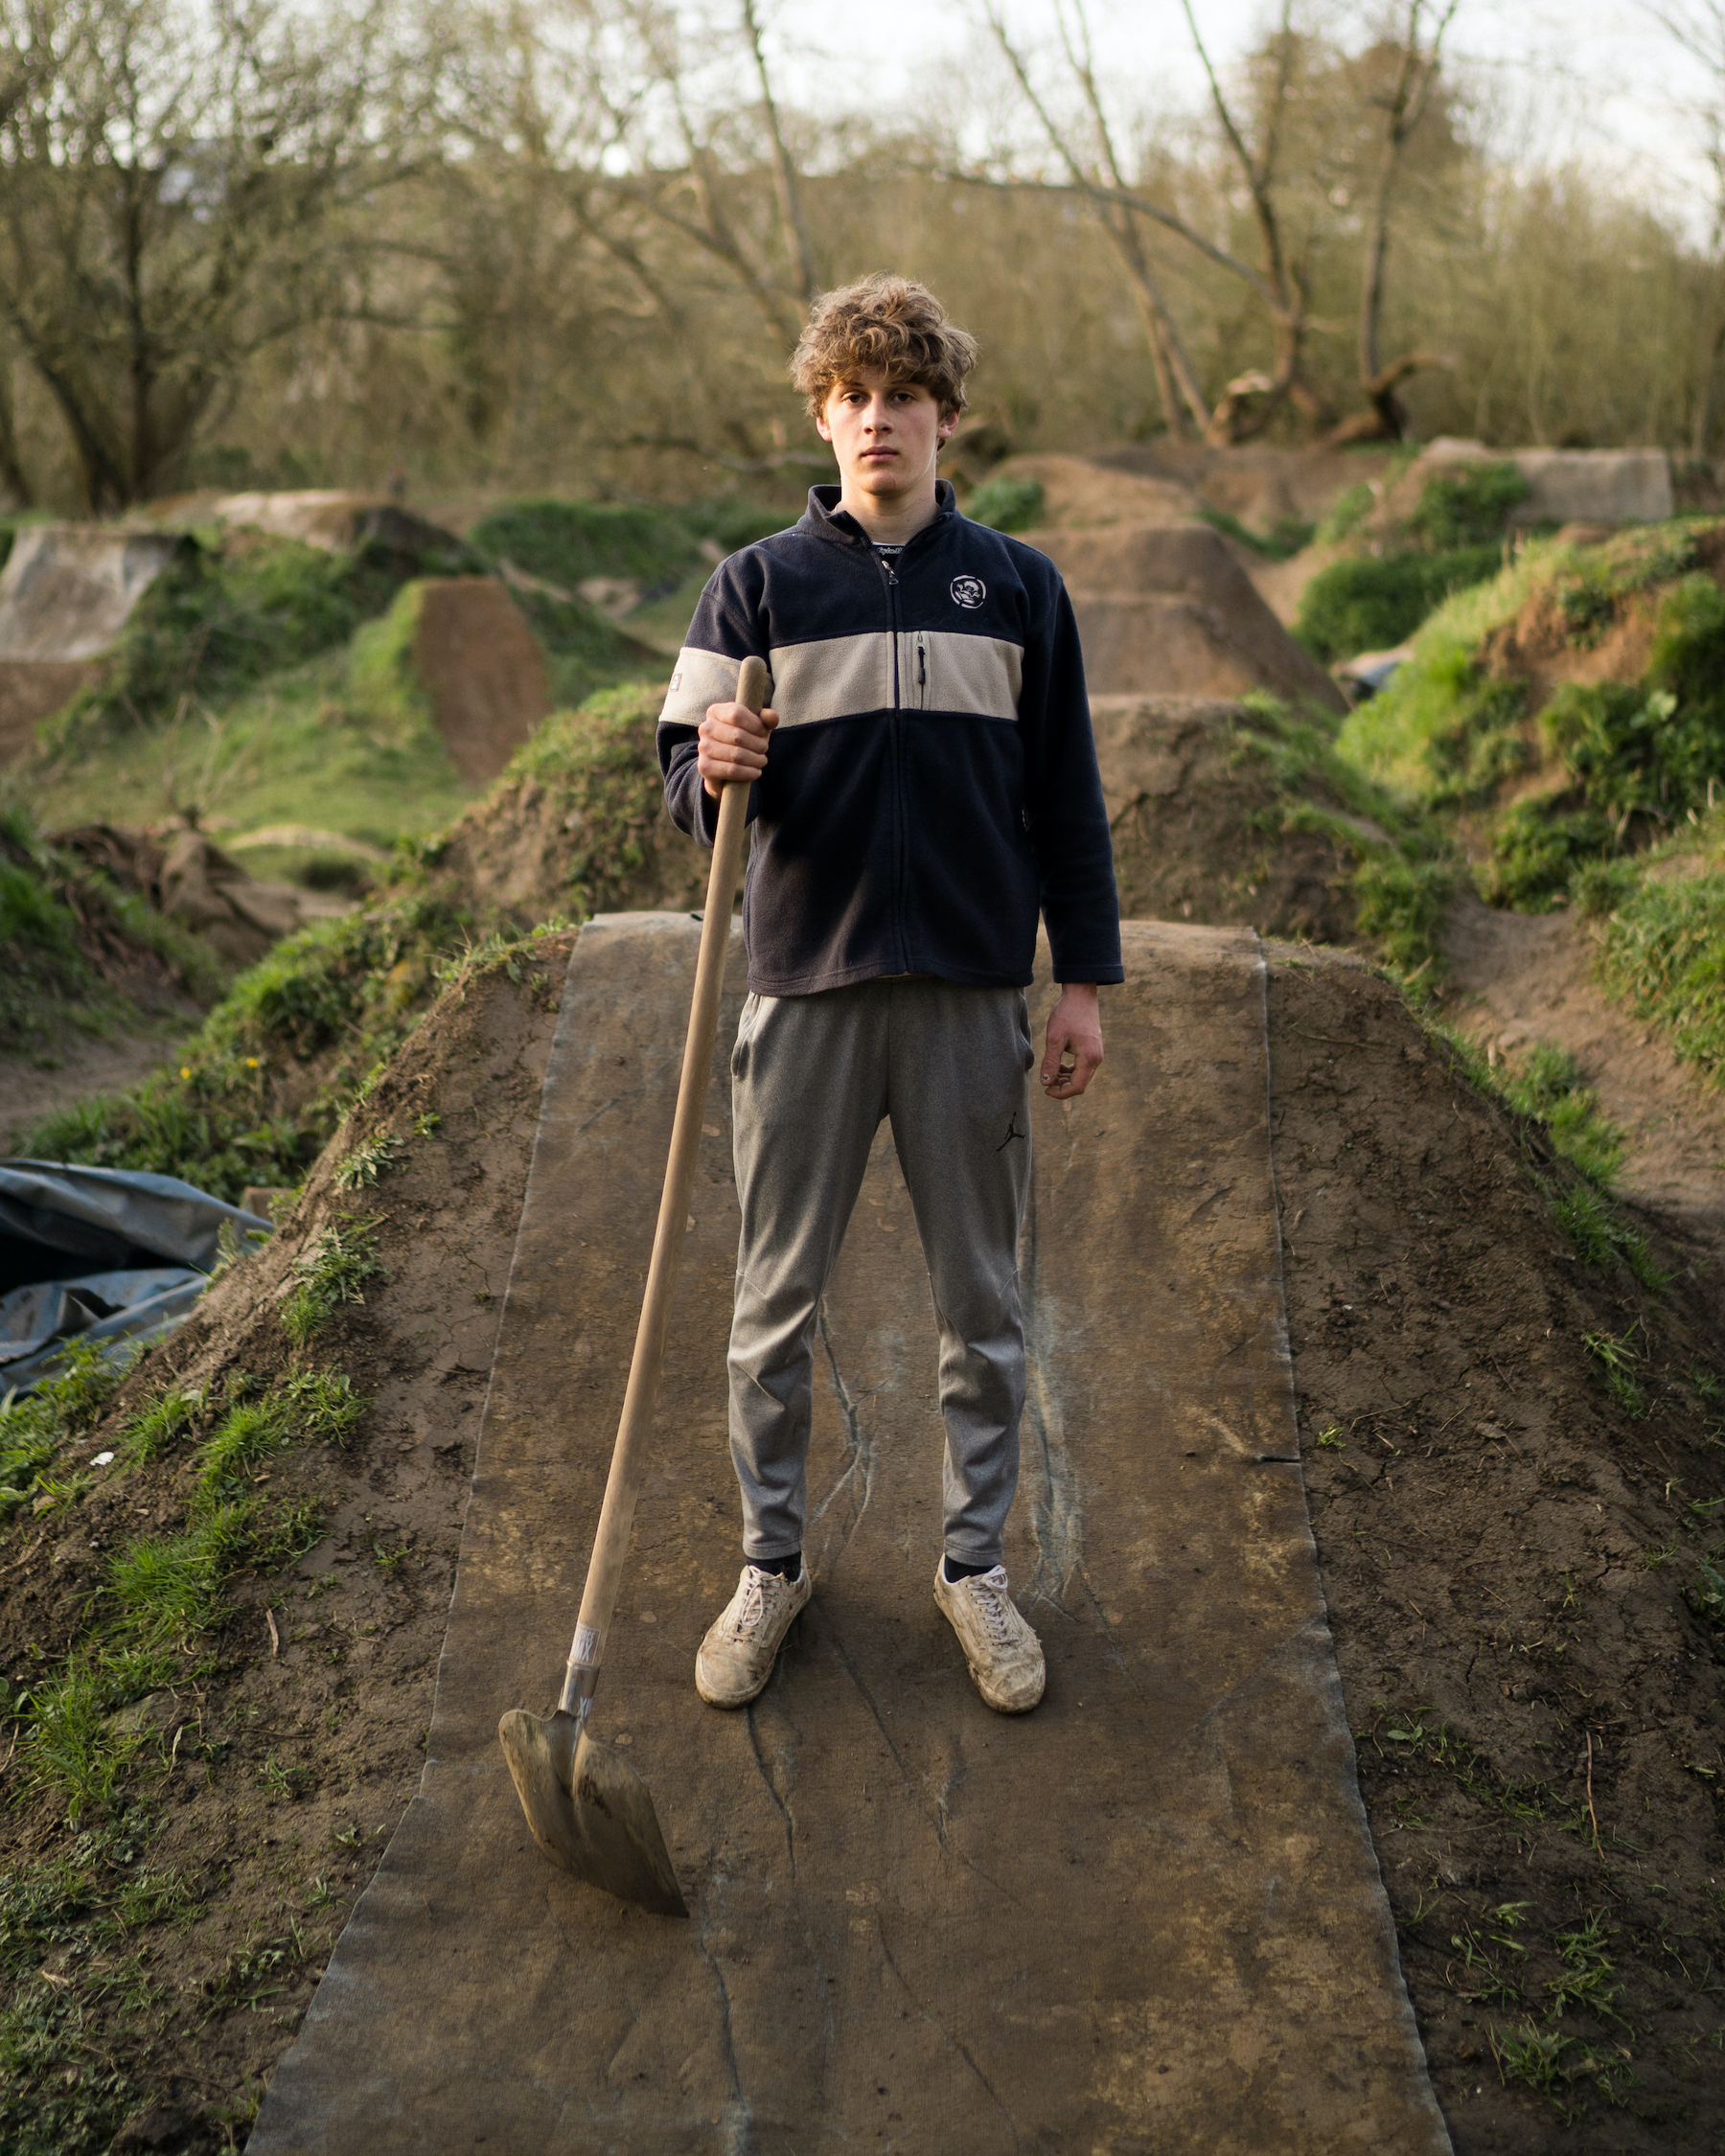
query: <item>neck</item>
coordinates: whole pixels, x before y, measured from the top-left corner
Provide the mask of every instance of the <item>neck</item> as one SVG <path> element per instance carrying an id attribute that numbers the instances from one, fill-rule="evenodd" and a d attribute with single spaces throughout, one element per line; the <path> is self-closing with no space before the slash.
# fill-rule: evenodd
<path id="1" fill-rule="evenodd" d="M 860 491 L 853 492 L 848 482 L 841 489 L 839 508 L 851 516 L 873 542 L 902 544 L 934 520 L 938 513 L 934 485 L 932 476 L 925 492 L 920 490 L 911 497 L 886 501 Z"/>

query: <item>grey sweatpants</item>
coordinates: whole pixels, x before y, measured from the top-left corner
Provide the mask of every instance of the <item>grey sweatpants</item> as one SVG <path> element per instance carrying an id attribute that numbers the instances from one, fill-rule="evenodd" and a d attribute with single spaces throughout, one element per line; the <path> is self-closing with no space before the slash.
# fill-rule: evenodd
<path id="1" fill-rule="evenodd" d="M 945 1428 L 945 1552 L 960 1563 L 988 1566 L 1001 1561 L 1003 1525 L 1016 1489 L 1025 1377 L 1016 1250 L 1029 1183 L 1028 1072 L 1034 1060 L 1024 998 L 1018 990 L 967 986 L 917 976 L 877 980 L 806 997 L 747 998 L 732 1059 L 734 1152 L 742 1224 L 729 1358 L 731 1451 L 741 1489 L 748 1557 L 786 1557 L 802 1546 L 813 1391 L 813 1341 L 820 1298 L 838 1255 L 881 1119 L 889 1116 L 927 1262 L 940 1336 L 939 1394 Z"/>

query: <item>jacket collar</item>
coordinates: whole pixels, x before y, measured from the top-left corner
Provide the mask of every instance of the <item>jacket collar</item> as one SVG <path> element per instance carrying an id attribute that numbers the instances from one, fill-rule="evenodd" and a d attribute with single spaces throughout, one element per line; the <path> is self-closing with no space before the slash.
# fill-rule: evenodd
<path id="1" fill-rule="evenodd" d="M 819 484 L 810 488 L 807 510 L 801 522 L 817 535 L 854 545 L 869 546 L 872 542 L 855 517 L 838 507 L 841 490 L 837 484 Z M 920 544 L 928 536 L 957 520 L 958 514 L 954 490 L 948 480 L 936 479 L 936 516 L 914 536 L 909 544 Z"/>

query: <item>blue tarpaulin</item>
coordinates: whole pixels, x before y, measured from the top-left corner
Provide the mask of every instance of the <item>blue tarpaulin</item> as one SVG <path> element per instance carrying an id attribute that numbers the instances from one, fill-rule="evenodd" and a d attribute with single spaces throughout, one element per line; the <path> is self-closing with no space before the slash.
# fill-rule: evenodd
<path id="1" fill-rule="evenodd" d="M 167 1176 L 26 1159 L 0 1159 L 0 1389 L 25 1392 L 52 1370 L 63 1342 L 72 1338 L 110 1342 L 117 1354 L 166 1335 L 190 1314 L 219 1260 L 222 1229 L 228 1226 L 244 1241 L 270 1230 L 270 1223 Z"/>

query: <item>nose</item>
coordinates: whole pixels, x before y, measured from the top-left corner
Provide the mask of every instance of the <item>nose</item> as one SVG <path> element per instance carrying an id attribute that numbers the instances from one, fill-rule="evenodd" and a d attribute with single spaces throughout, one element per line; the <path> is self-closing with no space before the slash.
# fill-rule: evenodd
<path id="1" fill-rule="evenodd" d="M 870 432 L 878 431 L 890 426 L 892 415 L 890 407 L 883 397 L 871 400 L 864 416 L 864 429 Z"/>

